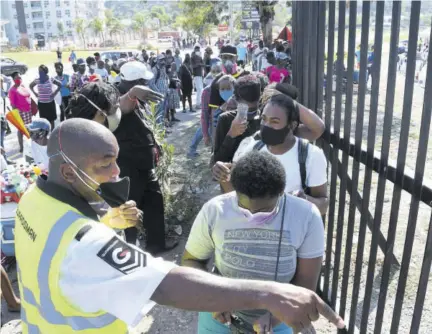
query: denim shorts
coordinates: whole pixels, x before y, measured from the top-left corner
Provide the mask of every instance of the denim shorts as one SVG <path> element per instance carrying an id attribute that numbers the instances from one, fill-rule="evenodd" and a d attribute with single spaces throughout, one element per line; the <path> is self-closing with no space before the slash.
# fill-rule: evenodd
<path id="1" fill-rule="evenodd" d="M 231 334 L 231 331 L 229 327 L 221 323 L 212 317 L 212 313 L 204 312 L 200 312 L 198 320 L 198 327 L 197 334 Z M 273 333 L 286 334 L 292 334 L 293 332 L 291 328 L 285 324 L 282 323 L 273 328 Z"/>

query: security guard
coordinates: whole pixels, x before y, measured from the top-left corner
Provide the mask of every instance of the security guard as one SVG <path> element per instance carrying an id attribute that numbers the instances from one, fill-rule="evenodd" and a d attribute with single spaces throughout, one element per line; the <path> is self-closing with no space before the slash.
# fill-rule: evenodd
<path id="1" fill-rule="evenodd" d="M 314 292 L 287 284 L 268 282 L 236 280 L 219 277 L 191 268 L 179 267 L 172 263 L 155 258 L 136 247 L 126 243 L 110 228 L 100 223 L 96 212 L 105 202 L 113 206 L 127 199 L 128 179 L 119 179 L 119 169 L 116 163 L 118 147 L 115 137 L 107 128 L 93 121 L 81 119 L 72 119 L 64 122 L 54 130 L 48 142 L 49 168 L 49 179 L 40 179 L 22 198 L 19 204 L 16 217 L 15 242 L 22 310 L 23 333 L 63 334 L 76 333 L 127 333 L 129 329 L 135 327 L 155 303 L 191 310 L 221 312 L 227 309 L 267 309 L 280 319 L 295 328 L 307 327 L 321 313 L 341 329 L 344 325 L 342 321 Z M 119 208 L 121 218 L 133 224 L 139 217 L 139 211 L 130 204 Z"/>

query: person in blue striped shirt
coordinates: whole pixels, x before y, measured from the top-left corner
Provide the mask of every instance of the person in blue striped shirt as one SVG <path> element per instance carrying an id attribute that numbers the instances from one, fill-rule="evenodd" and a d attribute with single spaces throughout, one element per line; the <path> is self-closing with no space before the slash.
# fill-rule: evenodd
<path id="1" fill-rule="evenodd" d="M 166 96 L 168 91 L 169 83 L 169 79 L 168 75 L 166 71 L 166 58 L 164 54 L 158 54 L 156 64 L 152 70 L 154 75 L 153 79 L 151 79 L 149 83 L 149 87 L 153 90 L 165 96 L 164 101 L 160 102 L 157 107 L 157 121 L 159 124 L 163 124 L 164 118 L 164 114 L 166 103 Z"/>

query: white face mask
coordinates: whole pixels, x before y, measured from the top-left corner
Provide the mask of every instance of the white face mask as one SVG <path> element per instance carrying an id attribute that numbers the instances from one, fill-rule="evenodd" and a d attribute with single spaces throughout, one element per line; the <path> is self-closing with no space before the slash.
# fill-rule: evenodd
<path id="1" fill-rule="evenodd" d="M 268 212 L 260 212 L 252 213 L 247 209 L 238 206 L 239 210 L 244 216 L 247 220 L 249 224 L 257 226 L 261 226 L 264 225 L 270 221 L 278 214 L 279 210 L 279 203 L 280 199 L 279 199 L 275 207 L 272 211 Z"/>
<path id="2" fill-rule="evenodd" d="M 120 108 L 118 107 L 115 113 L 111 115 L 109 115 L 84 95 L 82 94 L 78 94 L 83 97 L 94 107 L 107 118 L 106 119 L 107 124 L 105 124 L 111 132 L 114 132 L 118 127 L 121 120 L 122 113 L 121 112 Z"/>
<path id="3" fill-rule="evenodd" d="M 96 65 L 90 65 L 90 69 L 94 69 L 93 70 L 97 68 Z"/>
<path id="4" fill-rule="evenodd" d="M 121 112 L 120 108 L 118 107 L 115 113 L 111 115 L 107 115 L 107 114 L 101 111 L 106 117 L 107 119 L 109 131 L 114 132 L 118 127 L 121 120 L 122 113 Z"/>

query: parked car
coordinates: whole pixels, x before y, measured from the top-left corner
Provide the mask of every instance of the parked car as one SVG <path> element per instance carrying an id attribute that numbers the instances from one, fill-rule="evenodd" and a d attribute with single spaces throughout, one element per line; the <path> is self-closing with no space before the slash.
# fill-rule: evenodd
<path id="1" fill-rule="evenodd" d="M 28 66 L 20 62 L 14 61 L 15 60 L 8 58 L 2 57 L 1 56 L 0 61 L 1 74 L 9 76 L 13 74 L 11 73 L 18 72 L 21 74 L 25 74 L 28 70 Z"/>
<path id="2" fill-rule="evenodd" d="M 103 42 L 100 45 L 100 47 L 117 47 L 121 45 L 117 42 L 112 40 L 107 40 Z"/>
<path id="3" fill-rule="evenodd" d="M 102 60 L 109 59 L 115 61 L 121 58 L 125 58 L 128 59 L 137 57 L 139 54 L 137 50 L 107 50 L 109 51 L 104 51 L 100 52 L 101 58 Z"/>

